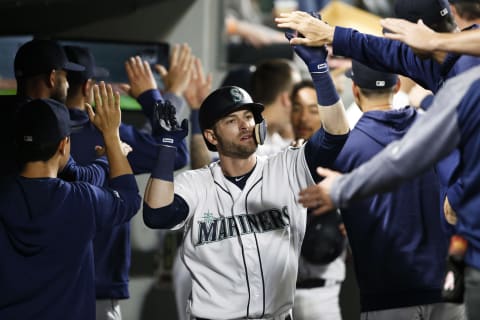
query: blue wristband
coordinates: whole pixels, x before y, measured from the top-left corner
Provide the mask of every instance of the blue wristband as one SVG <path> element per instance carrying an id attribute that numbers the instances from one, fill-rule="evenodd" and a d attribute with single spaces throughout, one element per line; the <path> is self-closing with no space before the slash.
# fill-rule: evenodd
<path id="1" fill-rule="evenodd" d="M 330 106 L 334 104 L 339 101 L 339 97 L 334 85 L 333 81 L 330 75 L 328 67 L 326 63 L 317 65 L 317 71 L 312 71 L 311 67 L 311 75 L 316 91 L 317 95 L 317 99 L 320 106 Z"/>
<path id="2" fill-rule="evenodd" d="M 174 166 L 176 155 L 176 147 L 172 146 L 163 145 L 159 145 L 158 148 L 159 149 L 157 159 L 154 166 L 152 170 L 151 177 L 162 180 L 173 182 L 173 178 Z"/>

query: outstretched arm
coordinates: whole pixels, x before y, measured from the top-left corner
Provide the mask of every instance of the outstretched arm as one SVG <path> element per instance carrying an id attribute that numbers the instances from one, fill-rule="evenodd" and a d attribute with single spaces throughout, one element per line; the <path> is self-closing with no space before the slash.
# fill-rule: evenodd
<path id="1" fill-rule="evenodd" d="M 400 42 L 372 35 L 361 33 L 353 29 L 338 27 L 333 27 L 318 19 L 316 19 L 304 12 L 294 12 L 285 14 L 276 19 L 278 27 L 289 28 L 297 31 L 298 35 L 290 40 L 291 45 L 321 46 L 325 44 L 332 44 L 334 54 L 351 58 L 369 66 L 377 70 L 404 75 L 412 79 L 424 87 L 436 92 L 438 89 L 438 82 L 437 80 L 440 75 L 440 63 L 444 58 L 444 54 L 438 56 L 434 56 L 436 60 L 430 59 L 422 59 L 416 55 L 410 47 Z"/>
<path id="2" fill-rule="evenodd" d="M 132 174 L 132 170 L 126 157 L 123 152 L 122 145 L 119 133 L 119 128 L 121 120 L 120 97 L 118 93 L 113 93 L 112 87 L 101 82 L 99 86 L 94 86 L 94 96 L 96 108 L 94 112 L 91 106 L 87 103 L 86 105 L 90 120 L 99 130 L 103 135 L 107 157 L 109 161 L 110 173 L 110 179 L 123 175 Z"/>
<path id="3" fill-rule="evenodd" d="M 315 169 L 318 165 L 330 166 L 336 158 L 348 136 L 349 128 L 344 109 L 343 104 L 337 93 L 332 79 L 329 73 L 329 69 L 326 61 L 328 54 L 327 50 L 325 46 L 314 48 L 307 47 L 300 45 L 293 46 L 297 55 L 305 62 L 310 72 L 317 94 L 317 99 L 320 106 L 320 114 L 323 127 L 319 130 L 310 138 L 305 147 L 305 156 L 313 178 L 317 180 Z M 288 39 L 292 39 L 295 35 L 287 32 L 286 35 Z"/>
<path id="4" fill-rule="evenodd" d="M 315 207 L 315 213 L 323 213 L 335 207 L 346 207 L 352 201 L 366 197 L 376 193 L 389 191 L 404 181 L 412 178 L 425 171 L 456 148 L 460 141 L 461 135 L 459 123 L 466 122 L 460 116 L 466 114 L 478 104 L 477 94 L 478 85 L 471 85 L 478 80 L 479 66 L 446 82 L 444 86 L 435 97 L 433 104 L 429 111 L 414 124 L 403 138 L 392 143 L 370 160 L 350 173 L 339 176 L 335 173 L 320 168 L 319 174 L 327 177 L 316 186 L 303 190 L 300 196 L 300 202 L 310 207 Z"/>
<path id="5" fill-rule="evenodd" d="M 480 29 L 464 31 L 459 33 L 438 33 L 428 28 L 420 19 L 417 24 L 401 19 L 388 18 L 381 20 L 382 26 L 391 32 L 385 33 L 385 37 L 390 39 L 402 41 L 409 46 L 415 49 L 432 52 L 439 51 L 453 52 L 461 54 L 480 55 Z"/>
<path id="6" fill-rule="evenodd" d="M 143 214 L 146 225 L 153 228 L 168 228 L 173 226 L 185 219 L 188 213 L 188 207 L 184 201 L 179 197 L 174 197 L 174 187 L 173 180 L 174 162 L 176 150 L 175 146 L 177 142 L 183 140 L 188 133 L 188 121 L 184 119 L 180 127 L 176 122 L 175 115 L 170 112 L 162 112 L 162 110 L 157 110 L 157 122 L 156 126 L 162 126 L 168 133 L 165 134 L 161 144 L 158 147 L 158 157 L 150 178 L 147 183 L 144 196 L 144 205 Z"/>

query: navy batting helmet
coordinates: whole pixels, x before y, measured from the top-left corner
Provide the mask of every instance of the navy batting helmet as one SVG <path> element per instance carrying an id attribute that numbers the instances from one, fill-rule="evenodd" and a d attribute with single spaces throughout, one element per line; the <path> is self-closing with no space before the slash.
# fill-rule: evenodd
<path id="1" fill-rule="evenodd" d="M 250 95 L 242 88 L 235 86 L 225 86 L 213 91 L 203 102 L 199 111 L 199 121 L 202 132 L 207 129 L 211 129 L 219 119 L 223 118 L 229 114 L 242 109 L 248 109 L 252 111 L 254 118 L 256 124 L 262 124 L 262 126 L 257 126 L 256 129 L 257 143 L 262 144 L 266 132 L 264 119 L 261 114 L 264 109 L 263 105 L 258 103 L 254 103 Z M 207 141 L 204 137 L 206 143 L 209 150 L 216 151 L 216 147 Z"/>
<path id="2" fill-rule="evenodd" d="M 325 214 L 317 216 L 310 214 L 307 217 L 307 226 L 305 236 L 302 244 L 301 253 L 302 257 L 309 262 L 315 264 L 328 264 L 337 258 L 342 252 L 345 247 L 346 240 L 338 228 L 341 223 L 341 218 L 337 211 L 331 211 Z"/>

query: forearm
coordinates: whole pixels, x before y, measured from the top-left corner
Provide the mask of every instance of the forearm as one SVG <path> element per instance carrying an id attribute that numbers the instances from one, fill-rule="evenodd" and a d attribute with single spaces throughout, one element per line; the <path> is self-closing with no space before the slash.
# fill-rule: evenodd
<path id="1" fill-rule="evenodd" d="M 395 73 L 409 77 L 423 87 L 432 90 L 436 90 L 436 85 L 439 74 L 439 64 L 435 61 L 428 59 L 423 60 L 417 57 L 408 46 L 400 42 L 376 36 L 361 33 L 349 28 L 336 27 L 332 45 L 334 54 L 349 57 L 369 66 L 374 69 L 386 72 Z"/>
<path id="2" fill-rule="evenodd" d="M 154 178 L 151 177 L 148 181 L 145 191 L 144 198 L 144 202 L 148 204 L 150 208 L 159 208 L 164 207 L 169 205 L 173 202 L 174 196 L 174 185 L 172 181 L 168 181 Z"/>
<path id="3" fill-rule="evenodd" d="M 103 186 L 106 182 L 109 171 L 108 161 L 104 158 L 100 158 L 96 160 L 89 165 L 84 166 L 80 166 L 76 164 L 72 157 L 70 157 L 67 164 L 59 174 L 59 177 L 67 181 L 82 181 L 87 182 L 93 185 L 99 186 Z"/>
<path id="4" fill-rule="evenodd" d="M 137 99 L 138 102 L 141 106 L 142 110 L 146 117 L 150 120 L 153 118 L 153 108 L 156 101 L 164 101 L 163 97 L 157 89 L 151 89 L 146 91 L 145 91 L 138 96 Z"/>
<path id="5" fill-rule="evenodd" d="M 174 194 L 174 186 L 173 181 L 174 161 L 176 152 L 176 148 L 172 146 L 159 145 L 157 159 L 146 187 L 144 197 L 144 201 L 152 208 L 158 208 L 166 206 L 172 203 Z"/>
<path id="6" fill-rule="evenodd" d="M 118 129 L 117 128 L 116 132 L 108 133 L 103 134 L 105 145 L 107 158 L 108 158 L 110 170 L 110 178 L 113 179 L 113 178 L 127 174 L 133 174 L 132 170 L 128 161 L 122 150 Z"/>
<path id="7" fill-rule="evenodd" d="M 430 42 L 432 50 L 437 50 L 462 54 L 476 55 L 480 55 L 480 30 L 476 29 L 477 30 L 471 30 L 465 31 L 458 33 L 437 33 L 428 40 Z"/>
<path id="8" fill-rule="evenodd" d="M 323 106 L 319 108 L 322 125 L 324 127 L 325 131 L 333 135 L 343 135 L 348 133 L 350 129 L 346 115 L 344 106 L 342 100 L 338 100 L 335 104 L 328 106 Z"/>

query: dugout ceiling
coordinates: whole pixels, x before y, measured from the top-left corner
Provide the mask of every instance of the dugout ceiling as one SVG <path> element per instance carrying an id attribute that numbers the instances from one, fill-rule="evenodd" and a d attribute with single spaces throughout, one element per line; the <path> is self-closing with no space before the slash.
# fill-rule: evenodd
<path id="1" fill-rule="evenodd" d="M 172 0 L 0 0 L 0 35 L 16 35 L 20 34 L 47 35 L 54 34 L 85 25 L 98 21 L 116 18 L 134 13 L 141 9 L 150 5 L 174 1 Z"/>

